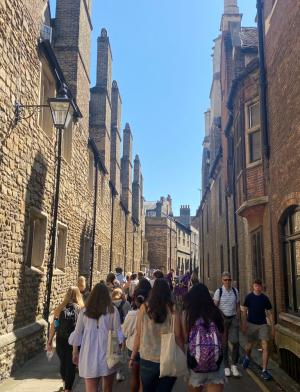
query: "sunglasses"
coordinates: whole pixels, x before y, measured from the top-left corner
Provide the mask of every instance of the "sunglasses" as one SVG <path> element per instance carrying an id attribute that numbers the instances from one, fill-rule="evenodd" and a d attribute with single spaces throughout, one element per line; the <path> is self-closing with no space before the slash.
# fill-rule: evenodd
<path id="1" fill-rule="evenodd" d="M 228 281 L 232 281 L 232 279 L 228 278 L 230 279 L 223 279 L 224 282 Z"/>

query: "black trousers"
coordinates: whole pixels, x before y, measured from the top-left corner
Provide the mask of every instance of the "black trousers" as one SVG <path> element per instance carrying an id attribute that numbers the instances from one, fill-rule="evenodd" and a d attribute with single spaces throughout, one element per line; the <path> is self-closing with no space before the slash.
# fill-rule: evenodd
<path id="1" fill-rule="evenodd" d="M 62 378 L 65 383 L 65 389 L 70 390 L 71 390 L 75 379 L 75 372 L 76 366 L 73 364 L 72 359 L 72 346 L 68 344 L 68 340 L 62 339 L 58 337 L 56 340 L 56 351 L 58 356 L 60 360 L 60 373 Z"/>

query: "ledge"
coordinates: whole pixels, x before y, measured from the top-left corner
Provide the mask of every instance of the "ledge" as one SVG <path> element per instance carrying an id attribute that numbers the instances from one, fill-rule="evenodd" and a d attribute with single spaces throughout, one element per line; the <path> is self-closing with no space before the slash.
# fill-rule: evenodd
<path id="1" fill-rule="evenodd" d="M 241 205 L 236 211 L 237 214 L 239 215 L 243 215 L 243 214 L 247 209 L 252 208 L 258 206 L 262 206 L 268 203 L 269 199 L 269 197 L 268 196 L 264 196 L 257 198 L 249 200 L 248 200 Z"/>
<path id="2" fill-rule="evenodd" d="M 0 348 L 2 348 L 28 336 L 34 334 L 47 327 L 47 323 L 44 319 L 40 319 L 33 323 L 21 328 L 17 329 L 14 331 L 1 336 L 0 337 Z"/>
<path id="3" fill-rule="evenodd" d="M 289 313 L 280 313 L 279 316 L 279 320 L 282 320 L 294 325 L 297 325 L 295 326 L 300 327 L 300 317 L 297 316 Z"/>

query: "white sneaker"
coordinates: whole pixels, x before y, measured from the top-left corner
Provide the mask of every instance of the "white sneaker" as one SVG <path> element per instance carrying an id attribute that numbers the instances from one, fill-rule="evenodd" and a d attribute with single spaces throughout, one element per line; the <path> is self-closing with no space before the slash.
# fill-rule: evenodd
<path id="1" fill-rule="evenodd" d="M 225 370 L 225 375 L 226 377 L 230 377 L 231 375 L 231 373 L 230 368 L 226 367 Z"/>
<path id="2" fill-rule="evenodd" d="M 119 383 L 120 382 L 125 380 L 125 376 L 119 371 L 119 373 L 118 371 L 116 375 L 116 379 Z"/>
<path id="3" fill-rule="evenodd" d="M 236 365 L 232 365 L 231 367 L 231 371 L 234 377 L 240 377 L 240 374 Z M 226 372 L 225 373 L 226 375 Z"/>

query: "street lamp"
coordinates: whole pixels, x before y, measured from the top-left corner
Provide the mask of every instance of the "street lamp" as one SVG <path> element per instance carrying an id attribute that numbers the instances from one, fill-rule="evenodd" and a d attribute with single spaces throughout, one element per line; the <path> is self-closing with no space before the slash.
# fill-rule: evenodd
<path id="1" fill-rule="evenodd" d="M 54 263 L 56 252 L 58 211 L 59 207 L 60 178 L 61 174 L 62 148 L 62 132 L 69 124 L 72 118 L 71 100 L 68 98 L 66 85 L 63 84 L 58 93 L 57 97 L 48 99 L 54 126 L 57 128 L 57 166 L 55 182 L 55 192 L 53 212 L 53 224 L 51 232 L 50 256 L 47 268 L 46 298 L 44 310 L 44 318 L 48 324 L 48 334 L 49 332 L 49 320 L 50 306 L 52 282 L 53 275 Z"/>

